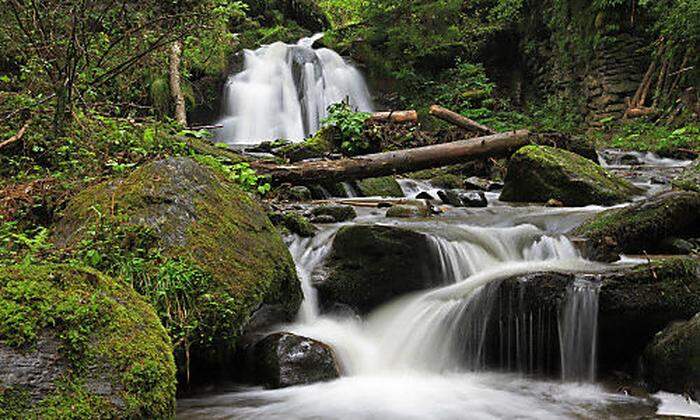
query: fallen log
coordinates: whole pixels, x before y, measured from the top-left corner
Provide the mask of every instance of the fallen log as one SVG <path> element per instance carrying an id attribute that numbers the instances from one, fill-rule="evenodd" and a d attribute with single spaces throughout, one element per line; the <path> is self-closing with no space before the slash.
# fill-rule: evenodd
<path id="1" fill-rule="evenodd" d="M 489 127 L 486 126 L 443 107 L 436 105 L 432 105 L 430 109 L 429 114 L 442 120 L 465 129 L 475 131 L 481 134 L 496 134 L 497 132 Z"/>
<path id="2" fill-rule="evenodd" d="M 262 174 L 271 176 L 273 184 L 278 185 L 285 183 L 298 184 L 316 184 L 323 181 L 336 182 L 386 176 L 460 163 L 470 160 L 506 155 L 529 143 L 529 130 L 519 130 L 454 142 L 367 155 L 337 160 L 325 160 L 286 165 L 279 165 L 263 162 L 253 162 L 252 167 Z"/>
<path id="3" fill-rule="evenodd" d="M 385 121 L 395 123 L 416 122 L 418 119 L 418 115 L 417 111 L 413 110 L 405 110 L 403 111 L 394 111 L 376 112 L 371 115 L 368 119 L 375 121 Z"/>

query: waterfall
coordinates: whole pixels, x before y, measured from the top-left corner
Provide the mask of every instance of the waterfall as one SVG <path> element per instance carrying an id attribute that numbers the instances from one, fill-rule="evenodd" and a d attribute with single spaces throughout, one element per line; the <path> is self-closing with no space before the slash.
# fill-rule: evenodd
<path id="1" fill-rule="evenodd" d="M 599 284 L 583 278 L 577 278 L 573 284 L 568 287 L 565 304 L 562 309 L 559 328 L 561 355 L 562 379 L 566 381 L 584 381 L 593 382 L 595 378 L 595 370 L 597 339 L 597 328 L 598 306 Z"/>
<path id="2" fill-rule="evenodd" d="M 225 86 L 224 101 L 224 118 L 219 122 L 225 127 L 217 132 L 218 141 L 230 143 L 257 143 L 264 140 L 286 139 L 298 142 L 317 131 L 329 105 L 345 100 L 354 110 L 372 111 L 371 97 L 361 73 L 335 52 L 327 48 L 313 49 L 312 45 L 323 36 L 319 33 L 313 37 L 300 40 L 295 46 L 279 42 L 253 50 L 244 50 L 244 70 L 230 77 Z"/>

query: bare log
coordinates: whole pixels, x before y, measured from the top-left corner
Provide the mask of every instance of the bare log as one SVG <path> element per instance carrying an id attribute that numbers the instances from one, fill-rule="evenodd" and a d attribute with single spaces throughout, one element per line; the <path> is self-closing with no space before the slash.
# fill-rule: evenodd
<path id="1" fill-rule="evenodd" d="M 486 126 L 443 107 L 434 104 L 430 109 L 429 114 L 452 124 L 482 134 L 496 134 L 497 132 L 489 127 Z"/>
<path id="2" fill-rule="evenodd" d="M 27 121 L 18 131 L 17 133 L 6 140 L 1 142 L 0 143 L 0 149 L 1 149 L 7 146 L 20 140 L 24 135 L 27 129 L 30 124 L 30 121 Z"/>
<path id="3" fill-rule="evenodd" d="M 519 130 L 454 142 L 409 149 L 367 155 L 344 159 L 307 162 L 289 165 L 278 165 L 262 162 L 256 162 L 251 165 L 260 172 L 270 175 L 274 184 L 314 184 L 323 181 L 337 182 L 385 176 L 460 163 L 470 160 L 506 155 L 529 143 L 529 130 Z"/>
<path id="4" fill-rule="evenodd" d="M 413 110 L 405 110 L 403 111 L 394 111 L 376 112 L 371 115 L 369 119 L 375 121 L 386 121 L 394 123 L 416 122 L 418 119 L 418 115 L 417 111 Z"/>
<path id="5" fill-rule="evenodd" d="M 169 61 L 169 77 L 171 94 L 175 105 L 175 118 L 178 123 L 183 126 L 187 126 L 186 109 L 184 96 L 181 87 L 180 65 L 182 56 L 182 40 L 177 40 L 172 43 Z"/>

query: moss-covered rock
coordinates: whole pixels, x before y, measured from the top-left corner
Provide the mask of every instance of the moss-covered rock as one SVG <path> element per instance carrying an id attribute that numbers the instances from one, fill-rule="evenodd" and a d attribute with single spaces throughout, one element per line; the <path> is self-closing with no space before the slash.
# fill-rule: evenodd
<path id="1" fill-rule="evenodd" d="M 556 199 L 568 206 L 582 206 L 594 204 L 609 205 L 627 201 L 640 191 L 630 183 L 610 173 L 590 160 L 568 151 L 546 146 L 529 145 L 522 148 L 513 155 L 509 163 L 503 191 L 500 197 L 501 201 L 518 202 L 546 202 L 550 199 Z"/>
<path id="2" fill-rule="evenodd" d="M 693 397 L 696 401 L 700 401 L 700 312 L 689 321 L 674 323 L 658 334 L 644 352 L 642 360 L 645 380 L 654 388 L 677 393 L 686 393 Z"/>
<path id="3" fill-rule="evenodd" d="M 688 167 L 675 179 L 672 181 L 672 185 L 676 188 L 689 191 L 700 192 L 700 159 L 697 159 Z"/>
<path id="4" fill-rule="evenodd" d="M 289 231 L 298 235 L 302 237 L 311 237 L 315 235 L 318 229 L 304 216 L 294 212 L 285 212 L 282 217 L 283 224 Z"/>
<path id="5" fill-rule="evenodd" d="M 687 257 L 676 257 L 663 260 L 659 260 L 615 273 L 603 275 L 599 298 L 599 363 L 603 369 L 620 369 L 624 367 L 634 370 L 637 366 L 637 361 L 645 346 L 651 341 L 655 334 L 673 321 L 688 319 L 700 311 L 700 261 Z"/>
<path id="6" fill-rule="evenodd" d="M 326 263 L 327 277 L 316 285 L 322 305 L 328 307 L 335 303 L 345 304 L 363 313 L 367 313 L 379 305 L 405 293 L 437 286 L 442 281 L 441 268 L 432 243 L 426 235 L 406 229 L 384 226 L 353 225 L 340 229 L 334 240 L 331 252 Z"/>
<path id="7" fill-rule="evenodd" d="M 664 239 L 671 237 L 696 237 L 700 231 L 700 193 L 688 192 L 668 192 L 621 209 L 612 209 L 599 214 L 572 232 L 573 235 L 586 240 L 586 253 L 590 258 L 607 261 L 615 260 L 620 253 L 637 254 L 644 252 L 653 253 L 662 248 Z"/>
<path id="8" fill-rule="evenodd" d="M 464 184 L 463 180 L 460 176 L 452 174 L 444 174 L 434 177 L 429 180 L 430 184 L 437 188 L 448 189 L 458 189 L 463 188 Z"/>
<path id="9" fill-rule="evenodd" d="M 321 205 L 323 206 L 316 207 L 311 210 L 311 214 L 316 218 L 327 216 L 333 219 L 330 223 L 336 222 L 337 223 L 348 221 L 353 219 L 357 217 L 357 213 L 352 206 L 344 205 Z"/>
<path id="10" fill-rule="evenodd" d="M 596 163 L 600 163 L 594 142 L 583 136 L 571 136 L 558 133 L 539 133 L 531 136 L 531 141 L 535 144 L 554 147 L 566 150 L 586 158 Z"/>
<path id="11" fill-rule="evenodd" d="M 174 416 L 175 402 L 175 368 L 170 340 L 151 306 L 128 285 L 90 269 L 61 265 L 34 265 L 0 268 L 0 418 L 169 418 Z"/>
<path id="12" fill-rule="evenodd" d="M 409 205 L 394 205 L 387 210 L 385 216 L 389 218 L 413 218 L 428 217 L 428 211 L 426 207 L 421 207 Z"/>
<path id="13" fill-rule="evenodd" d="M 404 197 L 403 191 L 394 177 L 387 176 L 389 177 L 372 178 L 361 180 L 356 182 L 357 189 L 364 197 Z"/>
<path id="14" fill-rule="evenodd" d="M 279 148 L 275 150 L 275 154 L 280 155 L 287 159 L 291 162 L 295 162 L 307 159 L 320 158 L 334 150 L 334 130 L 330 128 L 321 128 L 313 137 L 309 138 L 302 142 L 290 144 Z"/>
<path id="15" fill-rule="evenodd" d="M 176 354 L 179 368 L 186 365 L 184 348 L 188 347 L 194 377 L 199 369 L 213 369 L 227 365 L 239 337 L 251 315 L 262 303 L 282 304 L 291 320 L 299 308 L 302 296 L 294 265 L 286 246 L 262 209 L 249 195 L 210 169 L 186 158 L 171 158 L 144 165 L 123 180 L 101 184 L 82 192 L 69 203 L 56 236 L 56 244 L 68 248 L 74 247 L 89 238 L 89 232 L 96 222 L 101 223 L 117 214 L 129 224 L 148 228 L 157 240 L 160 252 L 166 256 L 189 261 L 205 275 L 201 286 L 190 292 L 174 289 L 168 299 L 187 302 L 191 322 L 186 341 L 181 339 Z M 152 290 L 141 290 L 147 294 Z"/>

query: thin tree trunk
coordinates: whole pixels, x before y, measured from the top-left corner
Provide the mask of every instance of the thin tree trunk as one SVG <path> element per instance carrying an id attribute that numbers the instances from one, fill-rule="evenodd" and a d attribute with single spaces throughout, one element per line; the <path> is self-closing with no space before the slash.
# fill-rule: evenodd
<path id="1" fill-rule="evenodd" d="M 431 105 L 429 114 L 447 122 L 465 129 L 475 131 L 480 134 L 496 134 L 496 131 L 488 127 L 450 110 L 437 105 Z"/>
<path id="2" fill-rule="evenodd" d="M 278 165 L 262 162 L 256 162 L 252 166 L 261 173 L 270 175 L 274 184 L 279 185 L 284 183 L 301 184 L 313 184 L 325 181 L 337 182 L 385 176 L 444 166 L 477 159 L 506 155 L 529 143 L 529 130 L 519 130 L 454 142 L 416 148 L 374 154 L 338 160 L 306 162 L 290 165 Z"/>
<path id="3" fill-rule="evenodd" d="M 393 123 L 416 122 L 418 119 L 418 113 L 414 110 L 406 110 L 402 111 L 393 111 L 375 112 L 370 116 L 370 120 L 379 121 L 388 121 Z"/>
<path id="4" fill-rule="evenodd" d="M 169 69 L 170 90 L 175 106 L 175 119 L 181 126 L 185 127 L 187 122 L 185 102 L 181 87 L 181 83 L 180 66 L 182 54 L 182 41 L 177 40 L 172 43 L 170 56 Z"/>

